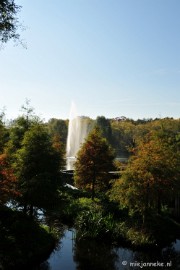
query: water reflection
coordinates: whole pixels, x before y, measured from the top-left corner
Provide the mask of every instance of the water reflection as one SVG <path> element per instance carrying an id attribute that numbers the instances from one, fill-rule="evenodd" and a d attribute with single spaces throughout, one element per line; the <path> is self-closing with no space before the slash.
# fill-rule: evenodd
<path id="1" fill-rule="evenodd" d="M 161 250 L 150 250 L 145 252 L 139 251 L 134 251 L 130 249 L 121 247 L 115 248 L 106 244 L 90 240 L 80 240 L 76 239 L 74 230 L 66 230 L 64 235 L 62 239 L 60 240 L 58 249 L 53 252 L 48 260 L 40 266 L 39 270 L 122 270 L 145 269 L 152 270 L 169 269 L 173 270 L 180 269 L 180 240 L 170 246 L 166 247 Z"/>
<path id="2" fill-rule="evenodd" d="M 50 270 L 50 269 L 53 269 L 50 267 L 50 265 L 48 261 L 45 262 L 40 265 L 40 268 L 37 268 L 37 270 Z M 36 269 L 35 270 L 36 270 Z"/>
<path id="3" fill-rule="evenodd" d="M 74 260 L 77 264 L 76 265 L 76 269 L 79 270 L 110 270 L 108 269 L 116 270 L 116 266 L 115 263 L 118 259 L 118 257 L 115 251 L 110 246 L 106 245 L 103 243 L 97 243 L 96 241 L 90 240 L 92 241 L 86 240 L 82 240 L 80 241 L 76 241 L 75 248 L 74 256 Z"/>
<path id="4" fill-rule="evenodd" d="M 116 265 L 116 269 L 120 270 L 145 269 L 153 270 L 156 269 L 168 269 L 175 270 L 180 269 L 180 252 L 176 250 L 173 244 L 172 245 L 161 250 L 159 249 L 151 250 L 144 252 L 146 251 L 134 251 L 130 249 L 121 248 L 117 248 L 116 251 L 117 256 L 118 254 L 118 262 Z"/>

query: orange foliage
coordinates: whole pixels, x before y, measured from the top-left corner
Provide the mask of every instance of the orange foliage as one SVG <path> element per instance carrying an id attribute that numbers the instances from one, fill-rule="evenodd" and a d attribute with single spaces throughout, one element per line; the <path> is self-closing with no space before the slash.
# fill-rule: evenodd
<path id="1" fill-rule="evenodd" d="M 7 155 L 5 154 L 1 154 L 0 157 L 0 203 L 4 203 L 8 201 L 8 200 L 20 195 L 18 191 L 16 190 L 16 186 L 17 180 L 14 174 L 12 169 L 11 169 L 7 159 Z"/>

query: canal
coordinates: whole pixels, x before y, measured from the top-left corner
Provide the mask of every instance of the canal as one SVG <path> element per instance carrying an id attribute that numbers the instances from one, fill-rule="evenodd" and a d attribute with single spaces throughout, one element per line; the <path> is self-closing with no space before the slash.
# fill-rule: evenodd
<path id="1" fill-rule="evenodd" d="M 169 246 L 159 249 L 143 251 L 133 250 L 129 248 L 123 247 L 117 247 L 111 246 L 101 242 L 100 243 L 92 240 L 80 240 L 76 239 L 75 230 L 73 229 L 65 229 L 63 237 L 59 241 L 57 248 L 51 254 L 48 260 L 40 265 L 37 269 L 44 270 L 121 270 L 144 269 L 154 270 L 157 269 L 169 269 L 173 270 L 180 269 L 180 240 L 177 240 Z"/>

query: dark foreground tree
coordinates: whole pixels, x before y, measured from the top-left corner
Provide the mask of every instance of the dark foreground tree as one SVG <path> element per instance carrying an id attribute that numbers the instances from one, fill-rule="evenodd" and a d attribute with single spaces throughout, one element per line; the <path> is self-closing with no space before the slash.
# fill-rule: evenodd
<path id="1" fill-rule="evenodd" d="M 17 17 L 17 13 L 18 13 L 21 7 L 20 6 L 15 4 L 14 0 L 0 0 L 0 41 L 3 43 L 5 43 L 11 39 L 16 40 L 20 39 L 19 38 L 19 33 L 18 35 L 17 31 L 19 27 L 19 22 Z"/>
<path id="2" fill-rule="evenodd" d="M 52 205 L 56 196 L 56 192 L 58 187 L 60 183 L 59 175 L 62 158 L 58 148 L 53 146 L 53 144 L 45 128 L 42 124 L 38 124 L 33 126 L 25 133 L 24 138 L 22 142 L 22 148 L 17 151 L 16 158 L 15 166 L 19 183 L 19 189 L 22 195 L 21 201 L 24 206 L 24 210 L 26 213 L 28 206 L 30 209 L 30 213 L 33 214 L 33 206 L 40 207 L 48 207 Z"/>
<path id="3" fill-rule="evenodd" d="M 113 169 L 113 163 L 114 157 L 113 152 L 106 140 L 106 139 L 102 137 L 100 131 L 96 127 L 89 135 L 85 142 L 82 146 L 77 155 L 77 160 L 75 163 L 75 172 L 74 177 L 76 186 L 82 188 L 89 190 L 91 190 L 92 194 L 93 199 L 95 195 L 95 190 L 100 191 L 107 189 L 109 182 L 109 176 L 108 172 Z"/>

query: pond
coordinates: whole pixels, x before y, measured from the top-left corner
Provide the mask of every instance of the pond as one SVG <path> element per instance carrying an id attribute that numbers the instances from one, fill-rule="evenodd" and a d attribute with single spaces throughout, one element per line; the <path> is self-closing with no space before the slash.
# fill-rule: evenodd
<path id="1" fill-rule="evenodd" d="M 180 240 L 177 240 L 169 246 L 164 248 L 160 250 L 138 251 L 123 247 L 113 247 L 109 245 L 102 243 L 98 243 L 92 240 L 91 241 L 87 240 L 79 241 L 75 236 L 75 229 L 67 229 L 64 232 L 64 236 L 60 240 L 57 249 L 52 252 L 49 258 L 46 262 L 42 263 L 38 269 L 43 270 L 121 270 L 144 269 L 163 269 L 180 269 Z"/>

